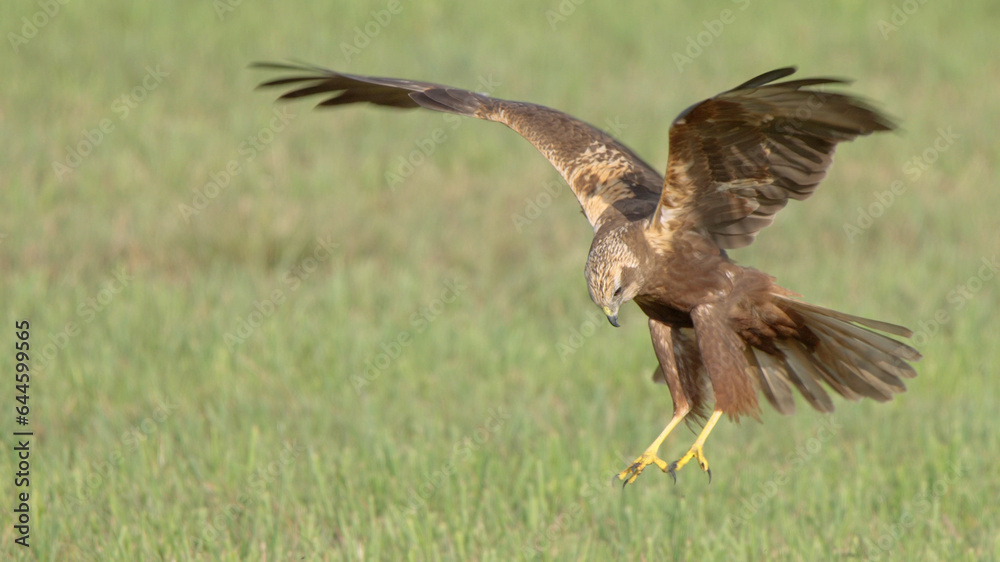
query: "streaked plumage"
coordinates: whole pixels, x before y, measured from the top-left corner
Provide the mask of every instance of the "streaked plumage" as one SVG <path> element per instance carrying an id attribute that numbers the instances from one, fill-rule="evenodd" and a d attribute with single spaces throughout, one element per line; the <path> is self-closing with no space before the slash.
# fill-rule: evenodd
<path id="1" fill-rule="evenodd" d="M 619 306 L 633 299 L 647 316 L 658 365 L 653 378 L 668 385 L 676 409 L 671 423 L 644 454 L 618 476 L 630 483 L 651 463 L 671 473 L 693 458 L 708 470 L 701 447 L 720 416 L 759 415 L 758 392 L 784 415 L 794 412 L 793 388 L 820 412 L 834 410 L 827 388 L 853 401 L 866 396 L 882 402 L 905 389 L 902 379 L 916 376 L 909 363 L 920 359 L 918 351 L 877 331 L 903 337 L 912 335 L 906 328 L 836 312 L 802 302 L 764 273 L 733 263 L 723 250 L 747 246 L 790 199 L 803 200 L 811 196 L 829 169 L 836 144 L 893 127 L 888 119 L 855 97 L 816 90 L 815 86 L 840 84 L 841 80 L 821 78 L 774 82 L 795 72 L 792 67 L 771 71 L 688 108 L 671 124 L 666 178 L 609 135 L 562 112 L 534 104 L 497 99 L 484 94 L 418 81 L 350 75 L 315 67 L 259 63 L 262 68 L 289 72 L 293 75 L 263 83 L 263 87 L 289 87 L 282 99 L 327 95 L 319 107 L 365 102 L 394 108 L 426 108 L 503 123 L 531 142 L 559 171 L 576 196 L 595 233 L 585 270 L 591 297 L 616 326 Z M 689 414 L 709 421 L 689 453 L 669 466 L 655 455 L 668 433 Z M 708 406 L 714 397 L 714 413 L 708 417 Z"/>

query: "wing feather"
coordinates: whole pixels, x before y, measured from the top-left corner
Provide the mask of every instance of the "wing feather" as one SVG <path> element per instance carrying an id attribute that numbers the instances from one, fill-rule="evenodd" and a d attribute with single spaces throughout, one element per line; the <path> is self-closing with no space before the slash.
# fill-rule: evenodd
<path id="1" fill-rule="evenodd" d="M 275 79 L 260 84 L 262 88 L 276 87 L 291 88 L 278 99 L 288 100 L 317 95 L 329 96 L 317 105 L 324 107 L 361 103 L 400 108 L 423 108 L 469 116 L 503 123 L 531 142 L 553 165 L 568 183 L 595 231 L 605 224 L 649 218 L 657 208 L 664 178 L 628 148 L 608 134 L 565 113 L 539 105 L 499 99 L 483 94 L 437 84 L 401 79 L 344 74 L 314 66 L 277 63 L 256 63 L 254 67 L 298 73 L 294 76 Z"/>
<path id="2" fill-rule="evenodd" d="M 769 72 L 689 108 L 680 114 L 670 129 L 670 151 L 666 179 L 660 202 L 649 228 L 657 247 L 668 245 L 673 232 L 681 226 L 702 230 L 724 249 L 739 248 L 751 243 L 759 231 L 770 224 L 789 199 L 804 200 L 813 193 L 831 165 L 836 144 L 878 131 L 890 130 L 894 126 L 889 119 L 857 98 L 843 94 L 816 90 L 809 87 L 845 83 L 840 79 L 816 78 L 771 83 L 795 72 L 793 67 Z"/>

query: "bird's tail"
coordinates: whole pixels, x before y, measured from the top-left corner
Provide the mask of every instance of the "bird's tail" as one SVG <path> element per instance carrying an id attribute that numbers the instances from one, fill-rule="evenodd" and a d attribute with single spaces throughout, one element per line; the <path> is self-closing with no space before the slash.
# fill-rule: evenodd
<path id="1" fill-rule="evenodd" d="M 820 381 L 851 401 L 867 397 L 883 402 L 906 389 L 902 379 L 915 377 L 917 372 L 907 363 L 919 360 L 922 356 L 916 349 L 873 330 L 907 338 L 913 333 L 905 327 L 846 314 L 810 304 L 774 293 L 777 303 L 789 316 L 801 321 L 807 339 L 780 338 L 773 341 L 779 353 L 774 354 L 753 348 L 752 354 L 759 367 L 760 387 L 769 402 L 781 413 L 790 415 L 794 410 L 792 387 L 797 388 L 812 406 L 821 412 L 830 412 L 835 408 Z"/>

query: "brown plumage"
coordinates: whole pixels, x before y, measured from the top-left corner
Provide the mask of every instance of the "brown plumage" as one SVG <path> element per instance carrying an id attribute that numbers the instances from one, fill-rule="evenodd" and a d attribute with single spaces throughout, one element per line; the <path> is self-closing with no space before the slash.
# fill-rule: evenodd
<path id="1" fill-rule="evenodd" d="M 702 446 L 720 416 L 759 416 L 759 392 L 783 415 L 794 412 L 793 388 L 820 412 L 834 410 L 827 388 L 853 401 L 866 396 L 882 402 L 905 390 L 902 380 L 916 375 L 909 363 L 921 358 L 916 350 L 879 332 L 910 338 L 907 328 L 836 312 L 802 302 L 764 273 L 731 262 L 724 250 L 748 245 L 790 199 L 804 200 L 812 194 L 829 169 L 836 144 L 894 126 L 886 117 L 854 97 L 814 89 L 844 81 L 821 78 L 774 82 L 795 72 L 792 67 L 771 71 L 685 110 L 672 123 L 666 179 L 609 135 L 562 112 L 534 104 L 497 99 L 483 94 L 425 82 L 344 74 L 315 67 L 265 63 L 255 66 L 295 73 L 289 77 L 265 82 L 262 87 L 290 87 L 281 99 L 327 95 L 320 107 L 365 102 L 388 107 L 433 109 L 503 123 L 531 142 L 560 172 L 576 196 L 595 233 L 585 270 L 591 297 L 616 327 L 619 306 L 633 299 L 647 316 L 658 366 L 653 379 L 667 384 L 674 402 L 674 417 L 657 440 L 618 477 L 629 484 L 651 463 L 672 474 L 693 458 L 708 472 Z M 657 457 L 657 449 L 672 429 L 688 415 L 708 420 L 703 431 L 686 455 L 670 465 Z"/>

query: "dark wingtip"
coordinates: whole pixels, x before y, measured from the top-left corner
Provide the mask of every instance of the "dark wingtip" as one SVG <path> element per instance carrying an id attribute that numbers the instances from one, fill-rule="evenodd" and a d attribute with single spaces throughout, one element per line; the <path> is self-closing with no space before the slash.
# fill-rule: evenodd
<path id="1" fill-rule="evenodd" d="M 314 69 L 311 65 L 306 65 L 287 63 L 283 63 L 268 61 L 253 61 L 247 67 L 253 69 L 276 70 L 286 70 L 297 71 L 312 70 Z"/>
<path id="2" fill-rule="evenodd" d="M 797 67 L 793 66 L 789 66 L 766 72 L 747 81 L 733 88 L 728 91 L 733 91 L 758 87 L 793 74 L 797 71 Z"/>
<path id="3" fill-rule="evenodd" d="M 298 75 L 280 77 L 262 82 L 255 86 L 254 90 L 259 90 L 294 84 L 300 85 L 311 82 L 318 81 L 338 74 L 331 70 L 315 65 L 296 60 L 290 60 L 290 62 L 256 61 L 250 63 L 247 68 L 271 71 L 282 71 L 293 72 Z M 289 91 L 278 97 L 278 101 L 287 101 L 315 93 L 308 88 L 300 88 Z"/>
<path id="4" fill-rule="evenodd" d="M 274 70 L 312 71 L 330 72 L 325 68 L 298 60 L 291 60 L 288 62 L 261 61 L 251 62 L 247 68 L 256 68 Z"/>

